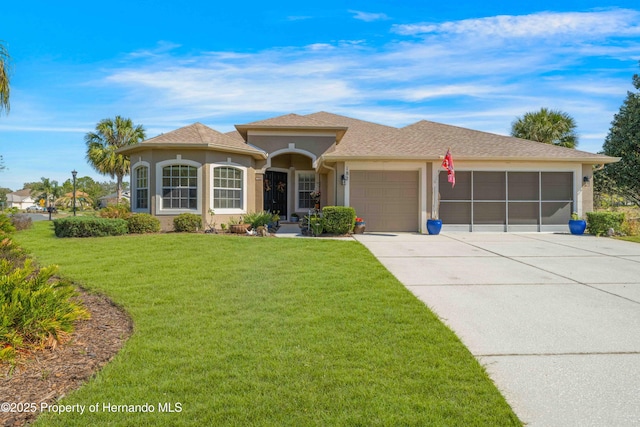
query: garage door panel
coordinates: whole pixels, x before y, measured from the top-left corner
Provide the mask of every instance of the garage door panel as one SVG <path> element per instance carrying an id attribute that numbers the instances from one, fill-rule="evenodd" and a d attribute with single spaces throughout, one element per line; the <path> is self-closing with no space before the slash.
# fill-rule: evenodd
<path id="1" fill-rule="evenodd" d="M 514 226 L 538 226 L 538 230 L 545 231 L 545 226 L 563 226 L 569 221 L 574 201 L 573 186 L 574 172 L 562 171 L 555 172 L 541 171 L 535 172 L 503 171 L 495 172 L 477 171 L 457 172 L 456 182 L 460 178 L 454 189 L 447 181 L 446 171 L 440 171 L 439 176 L 440 205 L 439 214 L 445 224 L 501 225 Z M 473 186 L 463 188 L 459 185 L 473 180 Z"/>
<path id="2" fill-rule="evenodd" d="M 351 171 L 350 182 L 350 205 L 356 209 L 357 215 L 364 218 L 367 224 L 367 231 L 417 231 L 419 227 L 418 192 L 418 171 Z"/>

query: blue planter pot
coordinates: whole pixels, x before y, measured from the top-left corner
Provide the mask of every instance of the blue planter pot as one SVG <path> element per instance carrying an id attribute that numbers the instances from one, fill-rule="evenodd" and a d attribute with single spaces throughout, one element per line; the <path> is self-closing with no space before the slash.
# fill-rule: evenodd
<path id="1" fill-rule="evenodd" d="M 587 225 L 585 220 L 569 220 L 569 227 L 571 234 L 577 235 L 581 235 L 585 232 L 586 226 Z"/>
<path id="2" fill-rule="evenodd" d="M 442 226 L 442 220 L 436 219 L 428 219 L 427 222 L 427 229 L 429 234 L 432 235 L 436 235 L 440 233 Z"/>

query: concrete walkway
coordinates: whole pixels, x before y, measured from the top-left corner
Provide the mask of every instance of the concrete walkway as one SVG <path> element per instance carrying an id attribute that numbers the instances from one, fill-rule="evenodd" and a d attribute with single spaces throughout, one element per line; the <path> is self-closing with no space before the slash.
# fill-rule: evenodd
<path id="1" fill-rule="evenodd" d="M 395 233 L 366 234 L 356 236 L 407 288 L 428 305 L 459 337 L 484 366 L 522 421 L 532 426 L 640 426 L 640 244 L 590 236 L 535 233 L 510 234 L 506 233 L 454 233 L 435 236 Z"/>

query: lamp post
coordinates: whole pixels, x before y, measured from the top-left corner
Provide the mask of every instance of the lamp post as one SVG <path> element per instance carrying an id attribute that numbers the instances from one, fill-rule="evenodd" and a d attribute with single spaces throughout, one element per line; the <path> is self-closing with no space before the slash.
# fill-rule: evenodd
<path id="1" fill-rule="evenodd" d="M 70 173 L 72 173 L 73 179 L 73 215 L 76 216 L 76 180 L 77 172 L 75 169 Z"/>

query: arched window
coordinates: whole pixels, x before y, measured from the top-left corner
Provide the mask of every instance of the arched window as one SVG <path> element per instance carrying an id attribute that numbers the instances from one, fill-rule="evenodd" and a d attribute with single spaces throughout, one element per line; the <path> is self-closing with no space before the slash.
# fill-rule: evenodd
<path id="1" fill-rule="evenodd" d="M 228 209 L 243 210 L 245 196 L 244 192 L 245 182 L 245 174 L 243 170 L 237 167 L 223 166 L 219 166 L 213 168 L 213 209 Z"/>
<path id="2" fill-rule="evenodd" d="M 140 166 L 134 169 L 134 202 L 133 206 L 135 211 L 148 211 L 149 207 L 149 168 L 146 166 Z"/>

